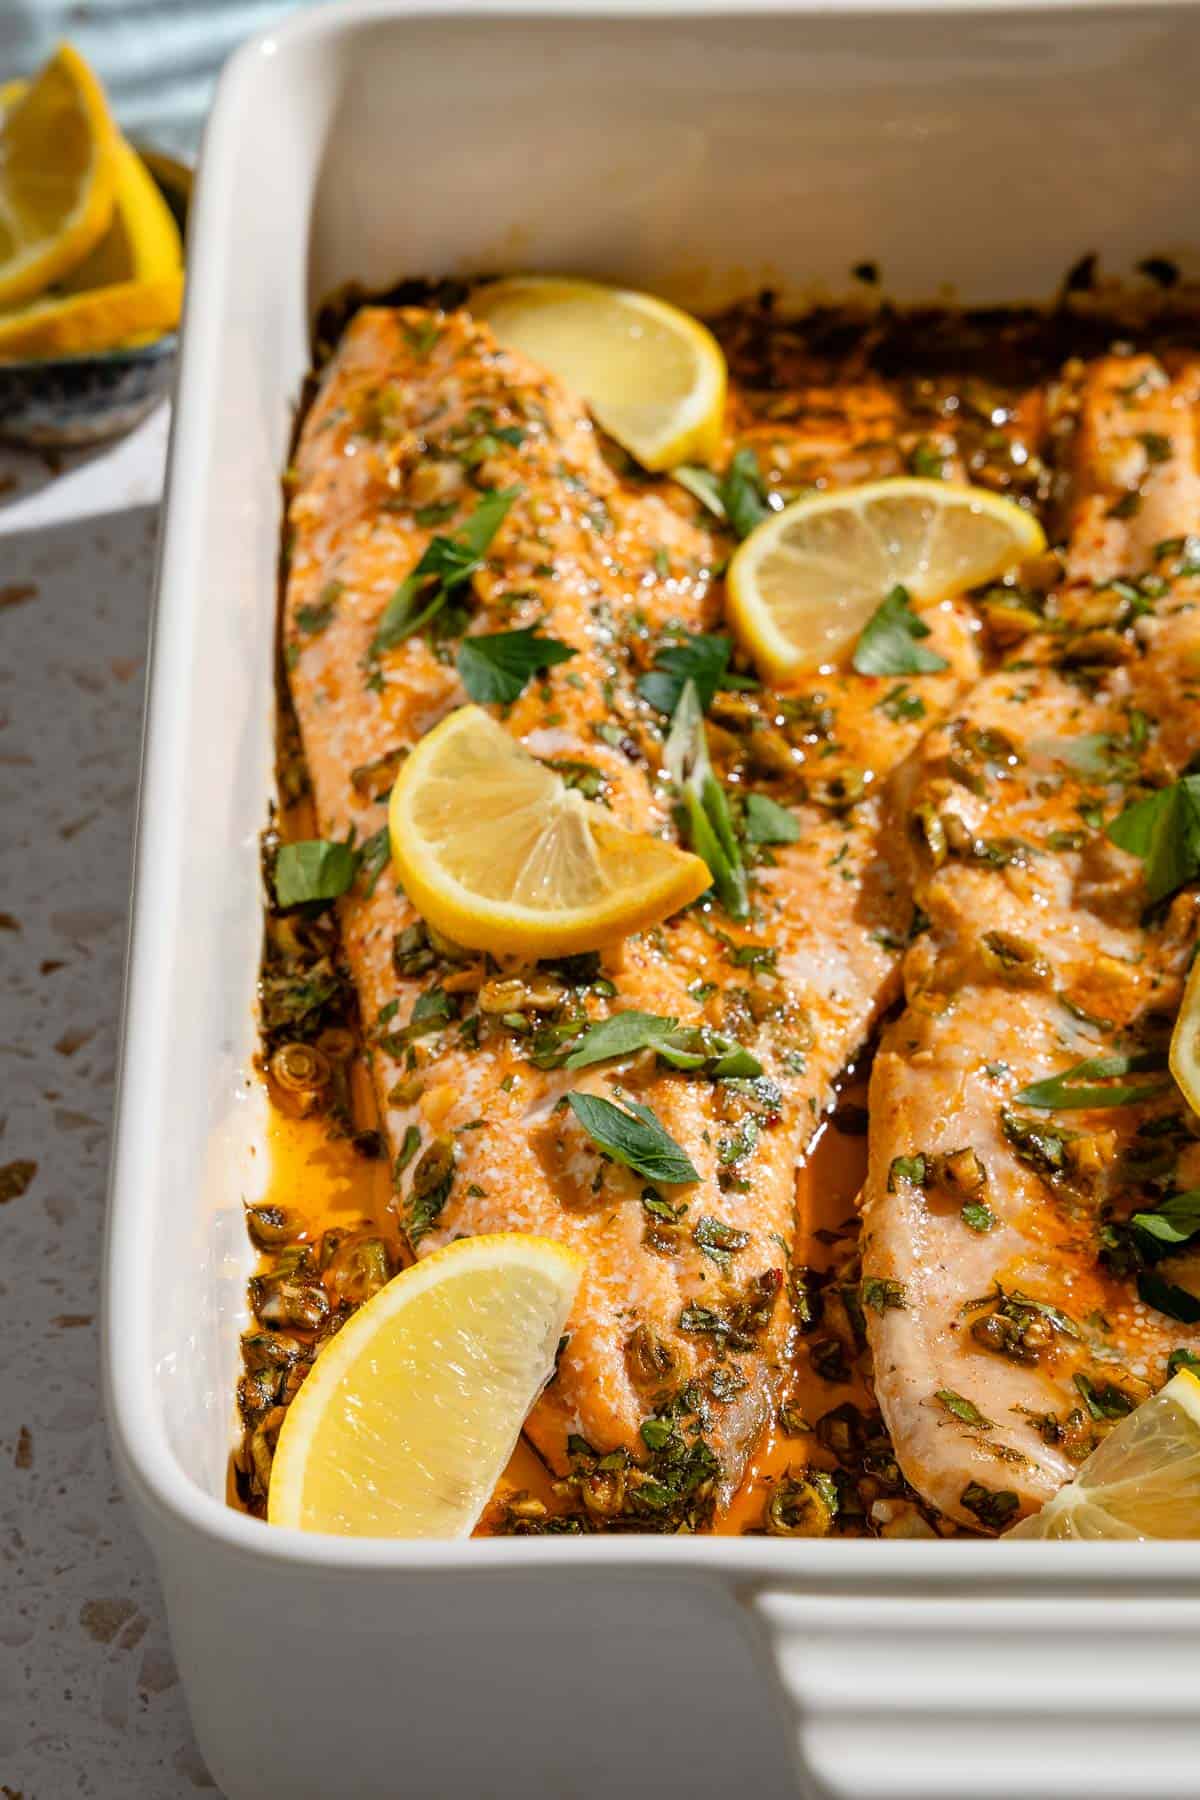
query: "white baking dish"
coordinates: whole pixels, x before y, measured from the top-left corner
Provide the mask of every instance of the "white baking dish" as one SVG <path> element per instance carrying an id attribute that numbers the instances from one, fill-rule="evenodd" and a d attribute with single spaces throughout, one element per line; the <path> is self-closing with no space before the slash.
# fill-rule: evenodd
<path id="1" fill-rule="evenodd" d="M 230 1800 L 383 1800 L 383 1796 L 791 1795 L 951 1797 L 1193 1795 L 1200 1789 L 1194 1679 L 1200 1639 L 1200 1547 L 616 1539 L 354 1544 L 272 1530 L 225 1507 L 224 1487 L 248 1251 L 240 1202 L 259 1185 L 261 1106 L 248 1072 L 259 930 L 257 842 L 270 791 L 273 621 L 281 468 L 308 352 L 312 303 L 339 280 L 518 266 L 595 271 L 710 302 L 768 279 L 792 294 L 843 290 L 851 263 L 873 256 L 900 297 L 934 297 L 950 279 L 969 300 L 1046 296 L 1074 257 L 1096 248 L 1114 273 L 1145 253 L 1186 255 L 1194 227 L 1200 10 L 1194 6 L 826 7 L 590 10 L 343 5 L 303 15 L 244 49 L 225 74 L 207 140 L 193 223 L 187 313 L 155 625 L 107 1277 L 107 1378 L 118 1463 L 163 1573 L 175 1644 L 203 1750 Z"/>

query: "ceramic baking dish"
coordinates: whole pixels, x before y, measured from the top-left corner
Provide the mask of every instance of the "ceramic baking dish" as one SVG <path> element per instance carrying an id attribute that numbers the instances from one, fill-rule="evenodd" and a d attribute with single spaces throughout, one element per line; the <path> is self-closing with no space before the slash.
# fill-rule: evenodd
<path id="1" fill-rule="evenodd" d="M 1068 263 L 1094 249 L 1114 274 L 1148 252 L 1186 257 L 1195 223 L 1200 9 L 1195 6 L 705 6 L 610 9 L 345 4 L 304 14 L 241 51 L 225 74 L 207 137 L 191 235 L 187 310 L 155 621 L 107 1271 L 107 1381 L 117 1462 L 161 1570 L 176 1648 L 204 1755 L 230 1800 L 488 1796 L 907 1795 L 915 1800 L 1196 1794 L 1200 1736 L 1193 1685 L 1200 1642 L 1200 1546 L 609 1538 L 416 1544 L 319 1539 L 267 1528 L 224 1504 L 248 1257 L 241 1205 L 261 1184 L 261 1100 L 249 1073 L 260 927 L 257 840 L 270 796 L 272 669 L 279 489 L 316 299 L 342 279 L 536 266 L 618 276 L 706 305 L 770 280 L 793 301 L 843 288 L 850 265 L 869 255 L 900 298 L 1016 299 L 1050 294 Z"/>

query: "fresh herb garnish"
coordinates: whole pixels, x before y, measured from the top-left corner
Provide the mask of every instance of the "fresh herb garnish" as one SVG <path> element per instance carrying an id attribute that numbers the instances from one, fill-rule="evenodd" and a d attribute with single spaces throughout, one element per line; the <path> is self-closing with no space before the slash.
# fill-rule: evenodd
<path id="1" fill-rule="evenodd" d="M 297 607 L 295 615 L 296 624 L 305 635 L 316 635 L 324 631 L 332 620 L 339 600 L 344 590 L 344 584 L 337 580 L 329 580 L 322 588 L 315 603 Z"/>
<path id="2" fill-rule="evenodd" d="M 745 873 L 726 797 L 710 765 L 703 714 L 694 680 L 686 680 L 664 749 L 664 762 L 684 810 L 687 832 L 692 848 L 707 864 L 720 900 L 733 919 L 745 918 L 749 909 Z"/>
<path id="3" fill-rule="evenodd" d="M 861 1303 L 881 1316 L 889 1310 L 902 1310 L 907 1307 L 906 1290 L 905 1284 L 892 1279 L 868 1277 L 861 1282 Z"/>
<path id="4" fill-rule="evenodd" d="M 766 490 L 755 452 L 748 448 L 741 448 L 735 454 L 720 482 L 720 495 L 725 515 L 737 536 L 743 540 L 767 517 L 769 510 L 766 497 Z"/>
<path id="5" fill-rule="evenodd" d="M 935 1397 L 944 1408 L 963 1423 L 980 1430 L 987 1431 L 994 1429 L 994 1422 L 989 1419 L 968 1399 L 952 1390 L 943 1389 L 936 1392 Z"/>
<path id="6" fill-rule="evenodd" d="M 538 636 L 534 627 L 520 630 L 463 637 L 457 659 L 458 673 L 471 699 L 480 704 L 510 704 L 520 696 L 532 675 L 539 671 L 567 661 L 577 653 L 572 647 L 554 638 Z"/>
<path id="7" fill-rule="evenodd" d="M 987 1233 L 997 1225 L 997 1217 L 988 1206 L 981 1202 L 968 1202 L 961 1207 L 960 1216 L 965 1224 L 971 1229 L 981 1234 Z"/>
<path id="8" fill-rule="evenodd" d="M 276 901 L 281 908 L 307 903 L 330 901 L 346 893 L 353 884 L 360 862 L 360 853 L 348 843 L 317 839 L 282 844 L 277 855 L 274 878 Z"/>
<path id="9" fill-rule="evenodd" d="M 560 1060 L 567 1069 L 578 1069 L 650 1048 L 671 1066 L 685 1071 L 706 1068 L 715 1078 L 752 1077 L 762 1073 L 760 1061 L 731 1039 L 702 1027 L 680 1026 L 676 1019 L 630 1009 L 588 1026 L 571 1051 Z"/>
<path id="10" fill-rule="evenodd" d="M 887 1192 L 897 1192 L 899 1182 L 904 1181 L 920 1187 L 924 1186 L 928 1175 L 927 1160 L 922 1152 L 909 1156 L 901 1155 L 892 1159 L 889 1168 L 887 1180 Z"/>
<path id="11" fill-rule="evenodd" d="M 626 1110 L 599 1096 L 572 1091 L 566 1097 L 568 1105 L 593 1142 L 615 1160 L 654 1181 L 681 1183 L 698 1181 L 701 1177 L 686 1153 L 666 1131 L 651 1108 L 622 1095 Z"/>
<path id="12" fill-rule="evenodd" d="M 433 537 L 411 574 L 399 585 L 388 602 L 370 646 L 370 655 L 375 658 L 421 629 L 441 611 L 453 593 L 468 582 L 482 564 L 484 556 L 520 491 L 514 487 L 485 494 L 463 525 L 451 535 Z"/>
<path id="13" fill-rule="evenodd" d="M 746 538 L 768 514 L 766 488 L 754 450 L 743 448 L 736 452 L 724 474 L 719 476 L 705 467 L 683 465 L 672 471 L 673 476 L 718 518 L 726 520 L 739 538 Z"/>
<path id="14" fill-rule="evenodd" d="M 1124 809 L 1107 827 L 1107 836 L 1120 847 L 1143 860 L 1147 897 L 1152 904 L 1165 898 L 1200 874 L 1200 775 L 1190 775 Z"/>
<path id="15" fill-rule="evenodd" d="M 1020 1503 L 1018 1495 L 1010 1490 L 991 1490 L 981 1483 L 972 1481 L 964 1489 L 960 1497 L 960 1504 L 971 1513 L 986 1527 L 997 1532 L 1003 1530 L 1012 1520 L 1014 1515 L 1019 1511 Z"/>
<path id="16" fill-rule="evenodd" d="M 637 692 L 659 712 L 669 717 L 675 713 L 685 685 L 689 680 L 694 683 L 702 710 L 707 711 L 725 676 L 732 648 L 731 640 L 724 636 L 686 633 L 679 642 L 666 645 L 658 650 L 653 668 L 637 680 Z"/>
<path id="17" fill-rule="evenodd" d="M 796 842 L 800 836 L 800 826 L 793 813 L 766 795 L 751 792 L 746 798 L 744 816 L 744 835 L 747 842 L 759 844 L 786 844 Z"/>
<path id="18" fill-rule="evenodd" d="M 1123 1389 L 1109 1382 L 1095 1382 L 1084 1372 L 1077 1372 L 1073 1377 L 1073 1383 L 1083 1400 L 1092 1420 L 1113 1420 L 1126 1416 L 1135 1409 L 1136 1400 Z"/>
<path id="19" fill-rule="evenodd" d="M 858 673 L 866 675 L 906 675 L 937 672 L 950 666 L 945 658 L 923 647 L 918 641 L 930 635 L 930 628 L 912 609 L 908 591 L 898 584 L 891 591 L 865 625 L 853 652 L 852 665 Z"/>
<path id="20" fill-rule="evenodd" d="M 1166 1245 L 1177 1246 L 1187 1243 L 1200 1232 L 1200 1189 L 1192 1189 L 1169 1196 L 1152 1212 L 1136 1212 L 1129 1221 L 1134 1227 Z"/>
<path id="21" fill-rule="evenodd" d="M 368 898 L 372 896 L 381 873 L 388 864 L 391 852 L 389 827 L 386 823 L 364 841 L 359 852 L 359 869 L 364 878 L 364 893 Z"/>
<path id="22" fill-rule="evenodd" d="M 1137 1276 L 1137 1293 L 1142 1301 L 1174 1319 L 1186 1324 L 1200 1324 L 1200 1297 L 1177 1285 L 1170 1282 L 1153 1270 L 1142 1270 Z"/>
<path id="23" fill-rule="evenodd" d="M 1166 1078 L 1124 1085 L 1093 1085 L 1098 1081 L 1128 1074 L 1163 1070 L 1163 1058 L 1153 1051 L 1133 1054 L 1117 1054 L 1086 1059 L 1059 1074 L 1028 1085 L 1012 1096 L 1017 1103 L 1045 1110 L 1061 1110 L 1114 1107 L 1139 1102 L 1163 1092 L 1170 1084 Z"/>
<path id="24" fill-rule="evenodd" d="M 894 722 L 898 723 L 916 720 L 924 717 L 926 712 L 925 703 L 921 696 L 911 693 L 902 682 L 892 689 L 879 701 L 875 703 L 875 710 L 881 711 Z"/>

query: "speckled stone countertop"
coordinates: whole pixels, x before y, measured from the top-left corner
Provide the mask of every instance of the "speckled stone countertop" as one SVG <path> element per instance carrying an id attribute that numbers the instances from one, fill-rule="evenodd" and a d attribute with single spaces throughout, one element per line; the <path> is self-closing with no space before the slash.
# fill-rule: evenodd
<path id="1" fill-rule="evenodd" d="M 178 1800 L 215 1787 L 192 1740 L 150 1557 L 117 1490 L 107 1452 L 98 1383 L 98 1284 L 143 696 L 147 623 L 167 418 L 164 407 L 118 445 L 65 459 L 60 467 L 0 449 L 0 982 L 4 1022 L 0 1048 L 0 1790 L 3 1800 Z"/>

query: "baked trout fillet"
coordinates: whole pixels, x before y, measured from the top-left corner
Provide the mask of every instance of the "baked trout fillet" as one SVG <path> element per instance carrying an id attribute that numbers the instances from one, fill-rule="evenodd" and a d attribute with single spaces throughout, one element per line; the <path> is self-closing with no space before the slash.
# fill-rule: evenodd
<path id="1" fill-rule="evenodd" d="M 518 967 L 464 951 L 431 933 L 395 883 L 382 836 L 389 788 L 410 747 L 467 697 L 456 665 L 460 645 L 474 636 L 537 626 L 575 652 L 493 713 L 516 738 L 629 827 L 671 835 L 677 830 L 662 757 L 670 660 L 720 631 L 719 570 L 733 545 L 680 485 L 623 470 L 573 396 L 463 312 L 363 309 L 326 369 L 299 442 L 292 482 L 283 645 L 322 837 L 355 840 L 370 851 L 341 919 L 395 1170 L 395 1209 L 416 1255 L 461 1235 L 507 1229 L 546 1234 L 582 1250 L 587 1270 L 554 1378 L 528 1423 L 530 1437 L 557 1473 L 577 1481 L 595 1514 L 651 1527 L 700 1521 L 733 1490 L 768 1412 L 791 1325 L 784 1281 L 792 1239 L 795 1164 L 830 1099 L 834 1080 L 894 997 L 913 910 L 888 779 L 978 672 L 975 619 L 957 602 L 930 608 L 925 618 L 947 670 L 919 678 L 920 703 L 898 703 L 896 682 L 844 673 L 768 694 L 752 683 L 718 689 L 709 714 L 709 748 L 738 814 L 747 794 L 762 793 L 792 813 L 797 841 L 765 843 L 746 833 L 750 913 L 734 921 L 710 895 L 683 913 L 604 952 Z M 629 1008 L 722 1033 L 745 1053 L 730 1070 L 674 1067 L 651 1049 L 570 1071 L 562 1065 L 587 1025 Z M 603 1153 L 562 1100 L 571 1090 L 647 1104 L 700 1173 L 695 1184 L 653 1184 Z M 508 506 L 478 568 L 440 612 L 380 644 L 384 609 L 430 547 L 460 532 L 499 494 Z M 757 433 L 781 465 L 829 472 L 879 431 L 890 397 L 870 383 L 822 406 L 820 433 L 786 420 Z"/>
<path id="2" fill-rule="evenodd" d="M 904 777 L 915 895 L 929 922 L 905 959 L 906 1012 L 885 1032 L 870 1086 L 869 1173 L 863 1200 L 863 1280 L 878 1399 L 908 1482 L 952 1520 L 994 1532 L 1041 1505 L 1068 1478 L 1114 1420 L 1130 1411 L 1199 1346 L 1185 1230 L 1169 1226 L 1181 1195 L 1200 1186 L 1196 1125 L 1166 1072 L 1166 1047 L 1197 937 L 1198 893 L 1171 860 L 1170 788 L 1200 753 L 1200 545 L 1199 363 L 1111 355 L 1065 381 L 1055 403 L 1072 465 L 1065 580 L 1029 633 L 924 742 Z M 1157 848 L 1145 859 L 1114 842 L 1107 829 L 1131 804 L 1156 798 Z"/>

